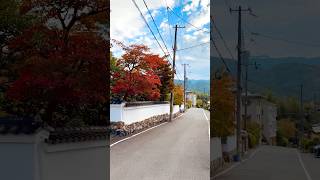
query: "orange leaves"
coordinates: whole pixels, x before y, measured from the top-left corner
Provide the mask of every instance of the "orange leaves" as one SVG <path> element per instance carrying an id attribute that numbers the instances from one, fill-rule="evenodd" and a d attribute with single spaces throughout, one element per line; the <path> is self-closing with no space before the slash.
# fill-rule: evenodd
<path id="1" fill-rule="evenodd" d="M 217 79 L 212 82 L 211 97 L 211 102 L 210 102 L 213 108 L 211 110 L 210 129 L 210 133 L 212 137 L 222 137 L 227 136 L 234 133 L 234 113 L 235 107 L 234 96 L 232 92 L 233 85 L 233 81 L 229 75 L 224 74 L 221 79 Z"/>
<path id="2" fill-rule="evenodd" d="M 174 88 L 174 104 L 177 105 L 182 105 L 184 96 L 184 91 L 182 86 L 180 85 L 176 85 Z"/>
<path id="3" fill-rule="evenodd" d="M 73 33 L 68 36 L 68 41 L 64 40 L 63 32 L 60 30 L 53 30 L 41 25 L 35 25 L 26 30 L 12 41 L 9 46 L 10 50 L 21 54 L 21 61 L 25 62 L 20 71 L 20 76 L 8 91 L 9 96 L 13 99 L 21 101 L 34 97 L 40 101 L 50 101 L 53 99 L 59 103 L 65 104 L 76 103 L 97 103 L 105 100 L 107 88 L 107 62 L 106 57 L 107 47 L 107 42 L 94 33 Z"/>
<path id="4" fill-rule="evenodd" d="M 112 85 L 111 90 L 114 96 L 120 97 L 121 100 L 129 101 L 142 100 L 159 100 L 160 94 L 161 79 L 158 73 L 160 66 L 165 64 L 168 62 L 163 58 L 158 55 L 153 54 L 149 53 L 149 49 L 147 46 L 135 44 L 128 46 L 123 45 L 121 42 L 115 42 L 121 46 L 125 53 L 117 61 L 117 65 L 120 72 L 110 74 L 114 74 L 111 81 L 115 82 Z"/>

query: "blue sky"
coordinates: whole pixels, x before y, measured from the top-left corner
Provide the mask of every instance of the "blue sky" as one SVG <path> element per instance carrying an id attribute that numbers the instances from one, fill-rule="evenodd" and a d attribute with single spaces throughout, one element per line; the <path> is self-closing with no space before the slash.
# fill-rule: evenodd
<path id="1" fill-rule="evenodd" d="M 185 50 L 178 51 L 176 58 L 177 79 L 183 79 L 183 63 L 189 64 L 187 71 L 187 75 L 189 79 L 209 79 L 210 69 L 209 70 L 210 56 L 210 37 L 209 33 L 210 13 L 209 0 L 145 0 L 152 14 L 168 49 L 172 55 L 174 32 L 174 25 L 185 26 L 185 29 L 179 29 L 177 39 L 178 39 L 177 50 L 182 49 L 201 44 L 203 45 Z M 131 0 L 111 0 L 111 38 L 121 41 L 128 45 L 135 43 L 147 45 L 151 50 L 151 52 L 163 55 L 164 54 L 157 43 L 154 39 L 150 31 L 143 20 L 134 4 Z M 155 27 L 142 0 L 136 0 L 136 2 L 146 18 L 150 26 L 164 49 L 165 48 Z M 167 5 L 179 16 L 193 25 L 204 30 L 199 30 L 186 23 L 178 17 L 172 12 L 166 10 Z M 120 56 L 121 52 L 119 48 L 115 46 L 111 49 L 115 56 Z"/>

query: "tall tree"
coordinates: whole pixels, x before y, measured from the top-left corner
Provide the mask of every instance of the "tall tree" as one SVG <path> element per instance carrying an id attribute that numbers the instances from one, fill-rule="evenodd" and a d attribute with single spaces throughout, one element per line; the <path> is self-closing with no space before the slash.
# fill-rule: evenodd
<path id="1" fill-rule="evenodd" d="M 9 98 L 19 103 L 27 103 L 32 105 L 27 108 L 28 113 L 36 113 L 41 108 L 45 108 L 45 113 L 44 120 L 49 124 L 55 126 L 64 126 L 66 122 L 58 122 L 53 120 L 53 113 L 62 108 L 68 109 L 72 112 L 107 102 L 107 76 L 108 66 L 107 59 L 109 55 L 108 50 L 109 45 L 105 39 L 98 33 L 100 28 L 98 24 L 106 22 L 107 4 L 103 1 L 96 0 L 88 1 L 78 1 L 46 0 L 42 1 L 38 0 L 23 0 L 21 7 L 23 13 L 36 15 L 40 21 L 25 29 L 22 34 L 10 42 L 9 46 L 10 50 L 18 53 L 23 62 L 19 64 L 19 77 L 10 87 L 7 93 Z"/>
<path id="2" fill-rule="evenodd" d="M 210 129 L 210 133 L 211 137 L 222 137 L 230 135 L 234 133 L 234 111 L 235 105 L 234 94 L 232 93 L 233 81 L 229 75 L 225 74 L 223 74 L 221 78 L 222 79 L 216 79 L 212 82 L 211 97 L 211 102 L 210 102 L 213 108 L 209 109 L 211 110 Z"/>
<path id="3" fill-rule="evenodd" d="M 159 100 L 160 96 L 160 89 L 163 82 L 166 83 L 169 76 L 166 71 L 162 71 L 163 67 L 168 67 L 168 63 L 165 58 L 155 54 L 152 54 L 147 46 L 134 44 L 129 46 L 126 46 L 119 42 L 116 43 L 121 46 L 125 53 L 117 61 L 117 65 L 120 69 L 120 72 L 114 73 L 112 81 L 116 82 L 112 85 L 111 90 L 113 94 L 112 97 L 118 97 L 122 100 L 127 101 L 155 100 Z M 169 84 L 163 84 L 166 86 L 171 85 Z M 161 81 L 161 77 L 163 81 L 162 82 Z"/>
<path id="4" fill-rule="evenodd" d="M 184 96 L 183 95 L 184 91 L 182 86 L 180 85 L 175 85 L 174 88 L 174 104 L 177 105 L 182 105 Z"/>
<path id="5" fill-rule="evenodd" d="M 172 78 L 172 68 L 169 62 L 168 61 L 164 61 L 164 63 L 160 64 L 158 68 L 156 70 L 156 74 L 159 76 L 161 84 L 159 87 L 160 93 L 160 100 L 163 101 L 168 101 L 169 99 L 169 95 L 174 86 Z"/>

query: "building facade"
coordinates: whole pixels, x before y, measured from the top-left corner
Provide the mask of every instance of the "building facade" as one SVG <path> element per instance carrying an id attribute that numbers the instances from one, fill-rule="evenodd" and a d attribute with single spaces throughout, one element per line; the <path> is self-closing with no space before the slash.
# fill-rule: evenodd
<path id="1" fill-rule="evenodd" d="M 260 142 L 265 141 L 267 144 L 274 145 L 276 144 L 276 140 L 277 122 L 276 117 L 277 119 L 277 106 L 266 99 L 263 96 L 259 95 L 252 94 L 248 94 L 247 107 L 247 122 L 255 122 L 259 124 L 261 128 L 261 137 Z M 242 116 L 244 120 L 245 118 L 244 101 L 245 97 L 243 95 L 242 112 Z"/>
<path id="2" fill-rule="evenodd" d="M 190 91 L 186 91 L 186 101 L 191 101 L 192 103 L 192 107 L 196 107 L 197 103 L 197 95 L 194 93 Z"/>

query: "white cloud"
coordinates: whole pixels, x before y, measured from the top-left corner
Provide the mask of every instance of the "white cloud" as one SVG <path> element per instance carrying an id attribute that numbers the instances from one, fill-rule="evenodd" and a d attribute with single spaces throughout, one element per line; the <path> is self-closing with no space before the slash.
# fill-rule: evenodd
<path id="1" fill-rule="evenodd" d="M 110 30 L 111 38 L 119 40 L 128 45 L 134 43 L 147 45 L 151 50 L 151 52 L 163 55 L 162 51 L 155 40 L 141 17 L 139 12 L 131 0 L 111 0 L 111 32 Z M 183 51 L 178 51 L 176 57 L 176 67 L 178 71 L 178 77 L 182 79 L 183 71 L 183 67 L 179 64 L 184 63 L 188 63 L 193 73 L 188 75 L 188 78 L 193 79 L 209 79 L 208 75 L 210 71 L 209 68 L 209 45 L 200 46 Z M 166 5 L 164 1 L 167 1 L 169 7 L 173 9 L 175 5 L 181 5 L 181 0 L 159 0 L 155 1 L 146 1 L 150 10 L 151 10 L 153 17 L 158 20 L 161 16 L 158 26 L 170 52 L 172 49 L 173 30 L 169 30 L 173 25 L 168 23 L 167 16 L 166 14 L 160 14 L 165 12 Z M 209 0 L 192 0 L 190 5 L 184 6 L 184 11 L 188 16 L 187 20 L 196 26 L 201 28 L 205 28 L 210 19 L 209 12 L 209 7 L 207 7 Z M 209 34 L 202 31 L 197 31 L 196 29 L 185 24 L 188 27 L 184 30 L 179 28 L 178 39 L 178 49 L 180 49 L 196 45 L 210 40 Z M 135 0 L 152 27 L 151 19 L 142 0 Z M 117 47 L 113 47 L 111 51 L 115 54 L 121 55 L 121 51 Z M 162 46 L 165 49 L 155 29 L 154 32 Z M 172 23 L 173 18 L 178 18 L 172 15 L 170 22 Z"/>
<path id="2" fill-rule="evenodd" d="M 162 21 L 160 25 L 161 30 L 164 31 L 168 30 L 169 27 L 170 29 L 170 27 L 167 20 L 163 21 Z"/>

